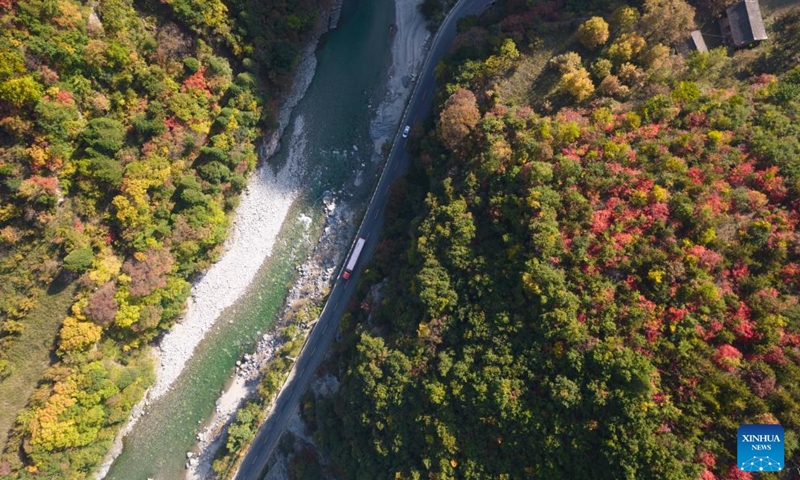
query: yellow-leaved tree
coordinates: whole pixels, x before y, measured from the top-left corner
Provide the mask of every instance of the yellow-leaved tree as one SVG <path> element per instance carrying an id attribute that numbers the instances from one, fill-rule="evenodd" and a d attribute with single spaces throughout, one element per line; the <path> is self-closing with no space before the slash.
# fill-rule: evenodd
<path id="1" fill-rule="evenodd" d="M 85 348 L 94 344 L 100 339 L 102 328 L 91 322 L 82 322 L 71 316 L 65 319 L 60 332 L 59 347 L 59 353 L 63 354 L 68 352 L 84 350 Z"/>

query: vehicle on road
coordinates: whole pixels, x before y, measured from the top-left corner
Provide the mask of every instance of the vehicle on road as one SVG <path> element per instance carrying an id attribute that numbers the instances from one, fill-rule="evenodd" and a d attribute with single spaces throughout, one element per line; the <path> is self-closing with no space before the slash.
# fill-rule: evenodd
<path id="1" fill-rule="evenodd" d="M 365 239 L 363 237 L 359 237 L 345 267 L 342 277 L 345 280 L 349 278 L 358 260 L 362 250 L 365 243 Z"/>
<path id="2" fill-rule="evenodd" d="M 407 138 L 409 134 L 410 130 L 410 126 L 406 125 L 403 131 L 402 136 L 403 138 Z"/>
<path id="3" fill-rule="evenodd" d="M 347 282 L 335 282 L 319 322 L 310 335 L 309 342 L 314 345 L 307 351 L 301 352 L 298 362 L 305 373 L 292 377 L 297 381 L 289 388 L 283 389 L 276 399 L 267 422 L 262 425 L 244 458 L 236 475 L 236 480 L 259 480 L 264 478 L 268 462 L 278 444 L 289 418 L 312 379 L 312 375 L 322 360 L 322 354 L 334 340 L 342 341 L 342 334 L 338 327 L 341 314 L 340 306 L 346 306 L 356 286 Z M 428 114 L 430 106 L 424 99 L 432 96 L 436 87 L 434 71 L 438 62 L 448 51 L 457 33 L 457 23 L 460 18 L 481 13 L 491 0 L 458 0 L 429 43 L 428 52 L 414 87 L 423 95 L 411 94 L 406 117 L 410 124 Z M 385 203 L 393 175 L 380 176 L 370 207 L 380 203 Z M 386 166 L 393 165 L 393 169 L 408 166 L 409 154 L 406 148 L 392 148 L 393 156 L 387 159 Z M 361 228 L 361 235 L 377 234 L 381 225 L 368 207 Z M 366 249 L 358 254 L 354 247 L 347 259 L 347 270 L 340 273 L 341 278 L 347 279 L 357 265 L 361 255 L 367 256 Z M 316 346 L 318 356 L 308 355 Z M 375 209 L 378 214 L 382 213 L 383 207 Z"/>

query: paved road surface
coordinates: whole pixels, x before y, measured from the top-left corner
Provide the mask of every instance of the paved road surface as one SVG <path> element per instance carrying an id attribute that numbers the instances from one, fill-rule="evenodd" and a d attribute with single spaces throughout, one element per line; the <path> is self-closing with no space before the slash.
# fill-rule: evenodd
<path id="1" fill-rule="evenodd" d="M 361 268 L 371 256 L 377 243 L 382 222 L 382 213 L 386 206 L 389 188 L 394 179 L 408 168 L 408 155 L 405 148 L 405 139 L 400 136 L 403 126 L 422 120 L 431 107 L 435 85 L 434 69 L 437 63 L 449 49 L 455 37 L 457 20 L 462 17 L 479 13 L 491 4 L 494 0 L 460 0 L 450 12 L 434 38 L 422 71 L 418 78 L 404 117 L 394 141 L 393 147 L 364 218 L 358 235 L 367 239 L 358 264 L 350 279 L 345 281 L 340 277 L 336 280 L 319 320 L 309 335 L 306 345 L 295 364 L 289 380 L 284 386 L 267 420 L 259 430 L 236 475 L 236 480 L 259 480 L 263 478 L 269 458 L 285 428 L 288 419 L 311 380 L 315 370 L 323 359 L 338 329 L 338 322 L 355 290 Z"/>

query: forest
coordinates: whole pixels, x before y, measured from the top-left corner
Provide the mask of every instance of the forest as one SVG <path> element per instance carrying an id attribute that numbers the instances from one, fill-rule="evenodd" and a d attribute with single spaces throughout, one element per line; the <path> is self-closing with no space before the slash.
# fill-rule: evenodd
<path id="1" fill-rule="evenodd" d="M 344 338 L 324 373 L 337 376 L 342 386 L 332 397 L 308 395 L 301 408 L 324 455 L 328 478 L 465 479 L 795 479 L 800 458 L 800 152 L 800 9 L 766 7 L 770 40 L 742 51 L 680 52 L 678 48 L 693 22 L 716 16 L 721 6 L 677 0 L 648 0 L 633 6 L 578 2 L 506 0 L 481 17 L 462 20 L 452 53 L 438 68 L 439 96 L 430 119 L 413 127 L 409 142 L 416 161 L 409 174 L 394 185 L 380 247 L 363 275 L 349 314 L 341 320 Z M 736 469 L 736 430 L 742 423 L 780 423 L 785 430 L 786 466 L 783 474 L 750 474 Z"/>
<path id="2" fill-rule="evenodd" d="M 273 128 L 276 105 L 288 85 L 301 48 L 309 38 L 324 4 L 310 0 L 161 0 L 101 0 L 93 3 L 74 0 L 0 0 L 0 451 L 0 477 L 12 479 L 43 478 L 87 478 L 110 447 L 112 439 L 153 379 L 153 365 L 147 352 L 149 343 L 172 325 L 183 309 L 192 279 L 205 270 L 217 256 L 240 192 L 257 162 L 257 141 L 263 130 Z"/>

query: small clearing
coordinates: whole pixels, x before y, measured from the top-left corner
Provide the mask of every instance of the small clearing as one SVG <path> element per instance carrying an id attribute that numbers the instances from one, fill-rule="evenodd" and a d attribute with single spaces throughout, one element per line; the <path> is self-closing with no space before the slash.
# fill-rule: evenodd
<path id="1" fill-rule="evenodd" d="M 73 301 L 75 289 L 74 283 L 59 286 L 55 282 L 50 292 L 44 292 L 35 300 L 35 306 L 24 319 L 24 329 L 19 337 L 9 347 L 6 355 L 12 370 L 11 375 L 0 383 L 0 451 L 4 449 L 10 429 L 14 426 L 17 414 L 24 408 L 42 375 L 51 362 L 51 355 L 59 328 Z"/>

